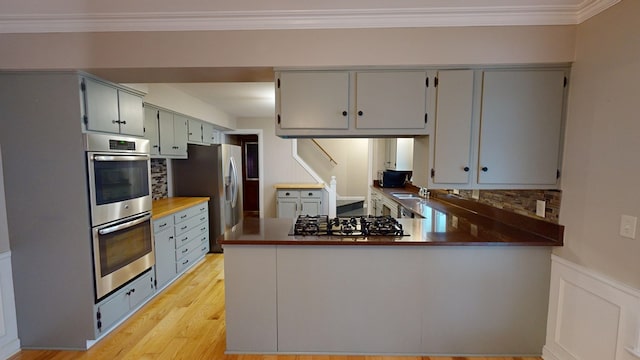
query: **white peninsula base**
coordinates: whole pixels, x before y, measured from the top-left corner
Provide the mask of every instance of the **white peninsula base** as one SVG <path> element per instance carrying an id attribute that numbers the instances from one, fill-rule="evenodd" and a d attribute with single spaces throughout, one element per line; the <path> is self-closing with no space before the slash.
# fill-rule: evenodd
<path id="1" fill-rule="evenodd" d="M 481 355 L 525 356 L 541 354 L 544 343 L 549 290 L 551 247 L 537 246 L 325 246 L 273 245 L 225 245 L 225 272 L 227 353 L 311 353 L 334 354 Z"/>

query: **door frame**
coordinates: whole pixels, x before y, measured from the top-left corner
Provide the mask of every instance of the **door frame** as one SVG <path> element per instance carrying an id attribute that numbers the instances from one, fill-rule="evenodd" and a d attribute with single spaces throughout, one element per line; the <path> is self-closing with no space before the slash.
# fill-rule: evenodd
<path id="1" fill-rule="evenodd" d="M 259 208 L 260 218 L 264 218 L 265 214 L 264 209 L 264 164 L 264 153 L 263 149 L 264 145 L 264 138 L 262 129 L 240 129 L 236 130 L 224 131 L 223 135 L 227 136 L 242 135 L 257 135 L 258 139 L 258 150 L 259 183 L 258 188 L 259 186 Z M 226 139 L 223 140 L 222 143 L 227 143 Z"/>

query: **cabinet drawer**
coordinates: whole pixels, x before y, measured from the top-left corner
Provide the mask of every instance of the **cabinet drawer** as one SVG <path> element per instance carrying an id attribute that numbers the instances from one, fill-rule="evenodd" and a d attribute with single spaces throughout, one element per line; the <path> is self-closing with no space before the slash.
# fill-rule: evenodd
<path id="1" fill-rule="evenodd" d="M 195 238 L 196 239 L 191 239 L 189 242 L 182 246 L 175 250 L 175 257 L 176 261 L 178 261 L 197 249 L 199 249 L 200 243 L 199 239 Z"/>
<path id="2" fill-rule="evenodd" d="M 167 216 L 153 221 L 153 222 L 154 233 L 157 233 L 173 226 L 174 224 L 174 220 L 173 216 Z"/>
<path id="3" fill-rule="evenodd" d="M 300 191 L 296 190 L 278 190 L 277 195 L 278 198 L 299 198 L 300 196 Z"/>
<path id="4" fill-rule="evenodd" d="M 300 193 L 300 197 L 303 198 L 320 198 L 322 197 L 322 193 L 321 190 L 301 190 Z"/>
<path id="5" fill-rule="evenodd" d="M 176 262 L 176 269 L 178 273 L 179 273 L 185 270 L 197 262 L 197 260 L 204 256 L 202 252 L 198 251 L 203 247 L 199 247 L 195 249 L 198 250 L 189 252 L 185 257 L 181 259 Z"/>
<path id="6" fill-rule="evenodd" d="M 175 245 L 176 249 L 196 238 L 199 238 L 202 233 L 208 233 L 208 224 L 205 222 L 202 223 L 197 225 L 198 226 L 193 227 L 189 230 L 182 233 L 176 236 L 176 240 Z"/>
<path id="7" fill-rule="evenodd" d="M 187 220 L 175 225 L 175 229 L 176 235 L 179 235 L 186 232 L 191 230 L 203 223 L 207 221 L 208 217 L 206 213 L 200 214 Z"/>
<path id="8" fill-rule="evenodd" d="M 203 203 L 197 205 L 181 211 L 174 214 L 174 220 L 175 224 L 181 223 L 187 220 L 192 217 L 206 212 L 208 208 L 207 203 Z"/>

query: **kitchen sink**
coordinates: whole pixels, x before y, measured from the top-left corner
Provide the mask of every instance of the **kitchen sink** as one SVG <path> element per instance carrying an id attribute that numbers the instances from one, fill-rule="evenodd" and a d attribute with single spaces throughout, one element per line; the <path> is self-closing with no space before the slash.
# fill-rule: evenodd
<path id="1" fill-rule="evenodd" d="M 418 195 L 413 193 L 399 192 L 392 192 L 391 195 L 398 199 L 405 200 L 409 200 L 414 199 L 418 200 L 421 199 Z"/>

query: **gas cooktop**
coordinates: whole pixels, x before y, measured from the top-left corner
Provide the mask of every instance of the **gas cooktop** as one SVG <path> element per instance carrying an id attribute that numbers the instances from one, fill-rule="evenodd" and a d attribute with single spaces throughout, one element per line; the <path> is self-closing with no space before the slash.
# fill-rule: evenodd
<path id="1" fill-rule="evenodd" d="M 349 217 L 340 217 L 330 218 L 326 215 L 311 216 L 303 215 L 298 217 L 289 235 L 340 236 L 408 236 L 404 232 L 401 224 L 394 218 L 390 216 L 371 216 Z"/>

